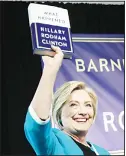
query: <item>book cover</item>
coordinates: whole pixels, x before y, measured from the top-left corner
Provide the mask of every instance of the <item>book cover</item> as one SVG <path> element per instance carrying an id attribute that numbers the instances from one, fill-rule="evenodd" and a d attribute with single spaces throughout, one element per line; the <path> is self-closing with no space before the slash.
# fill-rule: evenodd
<path id="1" fill-rule="evenodd" d="M 64 58 L 71 58 L 73 53 L 73 49 L 72 42 L 70 27 L 70 23 L 67 9 L 60 8 L 58 7 L 40 4 L 38 4 L 30 3 L 28 7 L 28 14 L 30 27 L 31 33 L 32 42 L 33 50 L 33 54 L 43 55 L 47 55 L 51 56 L 51 45 L 59 46 L 63 52 L 64 54 Z"/>

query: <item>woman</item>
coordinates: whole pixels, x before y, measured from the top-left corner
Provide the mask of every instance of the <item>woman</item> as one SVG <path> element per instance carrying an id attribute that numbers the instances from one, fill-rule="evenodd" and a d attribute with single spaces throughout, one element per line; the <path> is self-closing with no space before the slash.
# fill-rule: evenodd
<path id="1" fill-rule="evenodd" d="M 52 46 L 54 57 L 43 56 L 44 66 L 43 73 L 36 91 L 27 113 L 25 122 L 24 127 L 26 137 L 29 142 L 33 148 L 37 155 L 96 155 L 109 155 L 108 151 L 90 142 L 86 141 L 86 136 L 90 127 L 94 121 L 96 116 L 97 98 L 96 94 L 92 89 L 87 87 L 83 82 L 73 81 L 68 82 L 61 86 L 56 92 L 53 97 L 53 89 L 56 77 L 62 63 L 63 57 L 63 53 L 59 47 Z M 60 129 L 52 128 L 51 125 L 51 121 L 50 117 L 51 113 L 50 111 L 52 107 L 52 112 L 53 118 L 55 123 Z"/>

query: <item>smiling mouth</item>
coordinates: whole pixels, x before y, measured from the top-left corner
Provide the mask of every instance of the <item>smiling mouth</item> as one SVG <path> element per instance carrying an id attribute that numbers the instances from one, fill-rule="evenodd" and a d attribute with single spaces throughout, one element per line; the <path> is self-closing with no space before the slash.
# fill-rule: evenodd
<path id="1" fill-rule="evenodd" d="M 73 118 L 74 121 L 83 123 L 87 122 L 88 119 L 86 118 Z"/>

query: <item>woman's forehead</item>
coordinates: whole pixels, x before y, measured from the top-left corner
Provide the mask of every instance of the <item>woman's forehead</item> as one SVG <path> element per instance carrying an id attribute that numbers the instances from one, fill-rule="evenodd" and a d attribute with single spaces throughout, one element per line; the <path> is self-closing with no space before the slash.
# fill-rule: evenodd
<path id="1" fill-rule="evenodd" d="M 68 99 L 69 103 L 70 101 L 74 101 L 83 102 L 92 101 L 91 98 L 87 92 L 83 89 L 79 90 L 76 90 L 71 93 Z"/>

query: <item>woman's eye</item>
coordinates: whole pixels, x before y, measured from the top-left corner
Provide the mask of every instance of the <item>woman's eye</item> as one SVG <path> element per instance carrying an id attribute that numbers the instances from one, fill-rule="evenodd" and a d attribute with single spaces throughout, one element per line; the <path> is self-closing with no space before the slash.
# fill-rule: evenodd
<path id="1" fill-rule="evenodd" d="M 71 106 L 74 107 L 72 106 L 77 106 L 77 104 L 73 103 L 69 105 Z"/>
<path id="2" fill-rule="evenodd" d="M 86 104 L 87 107 L 92 107 L 92 105 L 90 104 Z"/>

